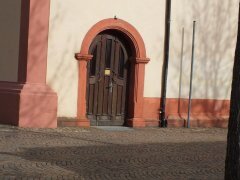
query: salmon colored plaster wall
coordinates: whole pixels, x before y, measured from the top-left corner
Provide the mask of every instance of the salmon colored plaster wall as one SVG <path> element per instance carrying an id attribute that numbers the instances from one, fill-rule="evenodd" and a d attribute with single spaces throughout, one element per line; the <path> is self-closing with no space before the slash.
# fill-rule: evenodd
<path id="1" fill-rule="evenodd" d="M 198 99 L 193 99 L 191 109 L 191 117 L 192 123 L 191 121 L 192 126 L 199 127 L 227 127 L 229 112 L 230 104 L 230 100 L 220 100 Z M 170 127 L 182 126 L 182 127 L 186 125 L 186 122 L 188 110 L 188 99 L 169 98 L 166 102 L 166 114 L 168 121 Z M 144 98 L 144 105 L 143 118 L 145 119 L 147 126 L 159 126 L 159 116 L 160 102 L 160 98 Z"/>

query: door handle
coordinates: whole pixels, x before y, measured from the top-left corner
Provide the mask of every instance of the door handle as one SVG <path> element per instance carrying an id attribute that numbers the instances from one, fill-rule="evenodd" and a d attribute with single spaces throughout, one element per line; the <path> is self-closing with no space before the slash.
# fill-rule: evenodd
<path id="1" fill-rule="evenodd" d="M 113 87 L 113 85 L 112 80 L 109 85 L 109 89 L 110 93 L 112 93 Z"/>

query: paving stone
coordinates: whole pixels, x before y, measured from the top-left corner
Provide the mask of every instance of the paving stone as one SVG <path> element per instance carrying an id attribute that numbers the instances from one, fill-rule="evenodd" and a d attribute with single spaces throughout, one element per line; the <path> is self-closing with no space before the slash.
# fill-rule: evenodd
<path id="1" fill-rule="evenodd" d="M 163 129 L 159 128 L 133 129 L 115 127 L 95 128 L 74 128 L 40 129 L 26 129 L 0 125 L 0 180 L 11 179 L 78 179 L 109 180 L 140 179 L 146 180 L 157 179 L 189 179 L 193 180 L 197 179 L 202 180 L 206 179 L 215 180 L 219 180 L 223 179 L 224 173 L 224 164 L 225 158 L 227 129 Z"/>

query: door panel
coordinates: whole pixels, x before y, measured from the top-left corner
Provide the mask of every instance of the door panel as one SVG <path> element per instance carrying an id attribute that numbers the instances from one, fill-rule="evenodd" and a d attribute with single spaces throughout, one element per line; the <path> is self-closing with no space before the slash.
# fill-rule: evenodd
<path id="1" fill-rule="evenodd" d="M 90 120 L 91 125 L 123 125 L 126 113 L 125 107 L 126 99 L 126 94 L 128 70 L 128 55 L 125 47 L 123 42 L 115 36 L 106 34 L 102 34 L 97 36 L 90 47 L 90 51 L 94 58 L 88 64 L 88 73 L 87 96 L 87 115 Z"/>

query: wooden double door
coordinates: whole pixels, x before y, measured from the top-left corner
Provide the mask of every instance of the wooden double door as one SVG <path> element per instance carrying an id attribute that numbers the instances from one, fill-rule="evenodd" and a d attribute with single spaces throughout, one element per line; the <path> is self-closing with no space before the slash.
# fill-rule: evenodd
<path id="1" fill-rule="evenodd" d="M 128 80 L 129 59 L 126 47 L 123 41 L 115 35 L 107 34 L 99 34 L 94 40 L 91 45 L 90 51 L 93 56 L 92 60 L 88 64 L 88 71 L 87 94 L 87 116 L 90 121 L 91 125 L 104 126 L 118 126 L 123 125 L 125 120 L 126 114 L 126 105 Z"/>

